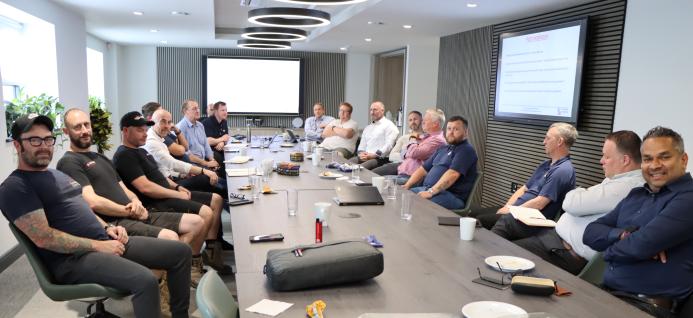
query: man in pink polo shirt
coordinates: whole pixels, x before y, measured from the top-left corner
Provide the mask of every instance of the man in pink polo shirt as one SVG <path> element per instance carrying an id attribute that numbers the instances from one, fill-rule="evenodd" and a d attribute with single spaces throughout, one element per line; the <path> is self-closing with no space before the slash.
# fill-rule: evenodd
<path id="1" fill-rule="evenodd" d="M 423 119 L 423 128 L 424 134 L 421 135 L 412 133 L 408 144 L 403 147 L 401 163 L 393 163 L 374 169 L 373 172 L 380 175 L 391 175 L 395 174 L 395 168 L 398 176 L 397 180 L 398 184 L 404 184 L 409 178 L 422 164 L 427 159 L 441 146 L 445 145 L 445 139 L 442 131 L 442 127 L 445 122 L 445 115 L 443 111 L 439 109 L 427 109 Z"/>

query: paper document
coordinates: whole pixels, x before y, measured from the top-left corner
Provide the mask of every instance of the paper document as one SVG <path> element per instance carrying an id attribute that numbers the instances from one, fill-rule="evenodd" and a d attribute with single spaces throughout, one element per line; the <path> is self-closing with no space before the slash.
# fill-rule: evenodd
<path id="1" fill-rule="evenodd" d="M 292 303 L 288 303 L 277 301 L 270 300 L 264 299 L 257 303 L 247 308 L 246 311 L 267 315 L 274 317 L 285 311 L 293 305 Z"/>
<path id="2" fill-rule="evenodd" d="M 555 227 L 557 223 L 552 220 L 547 220 L 543 214 L 537 209 L 518 206 L 510 206 L 509 209 L 512 216 L 517 220 L 529 226 L 550 227 Z"/>

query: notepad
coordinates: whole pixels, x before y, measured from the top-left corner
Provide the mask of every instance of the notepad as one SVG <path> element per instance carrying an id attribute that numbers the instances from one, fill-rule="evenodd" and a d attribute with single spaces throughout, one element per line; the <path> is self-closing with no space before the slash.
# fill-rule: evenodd
<path id="1" fill-rule="evenodd" d="M 544 215 L 537 209 L 518 206 L 510 206 L 509 209 L 512 216 L 517 220 L 529 226 L 548 227 L 553 227 L 557 226 L 555 221 L 546 219 Z"/>
<path id="2" fill-rule="evenodd" d="M 289 303 L 264 299 L 257 303 L 247 308 L 246 311 L 262 314 L 274 317 L 285 311 L 293 305 L 292 303 Z"/>

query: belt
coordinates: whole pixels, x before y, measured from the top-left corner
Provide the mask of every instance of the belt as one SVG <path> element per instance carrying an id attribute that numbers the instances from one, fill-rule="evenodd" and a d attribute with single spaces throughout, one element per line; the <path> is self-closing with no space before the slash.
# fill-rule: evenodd
<path id="1" fill-rule="evenodd" d="M 570 244 L 563 240 L 561 240 L 562 243 L 565 248 L 572 256 L 581 261 L 586 261 L 586 260 L 575 252 Z"/>

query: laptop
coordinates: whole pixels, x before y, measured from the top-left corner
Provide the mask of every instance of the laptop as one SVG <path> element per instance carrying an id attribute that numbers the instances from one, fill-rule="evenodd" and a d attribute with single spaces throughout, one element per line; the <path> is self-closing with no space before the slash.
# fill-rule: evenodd
<path id="1" fill-rule="evenodd" d="M 334 200 L 338 205 L 342 206 L 365 205 L 384 205 L 383 199 L 377 188 L 373 186 L 337 186 L 335 190 L 337 195 Z"/>

